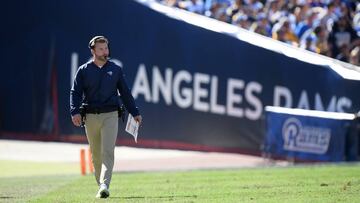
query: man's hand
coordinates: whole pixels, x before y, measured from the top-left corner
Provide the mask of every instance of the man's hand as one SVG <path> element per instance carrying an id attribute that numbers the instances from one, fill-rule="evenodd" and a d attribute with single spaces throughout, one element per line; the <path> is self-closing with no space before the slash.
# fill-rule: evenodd
<path id="1" fill-rule="evenodd" d="M 141 124 L 142 122 L 142 117 L 143 116 L 139 115 L 135 117 L 134 116 L 134 120 L 138 122 L 140 127 Z"/>
<path id="2" fill-rule="evenodd" d="M 80 127 L 81 125 L 82 120 L 81 119 L 81 115 L 79 114 L 75 114 L 77 115 L 72 116 L 72 121 L 75 126 Z"/>

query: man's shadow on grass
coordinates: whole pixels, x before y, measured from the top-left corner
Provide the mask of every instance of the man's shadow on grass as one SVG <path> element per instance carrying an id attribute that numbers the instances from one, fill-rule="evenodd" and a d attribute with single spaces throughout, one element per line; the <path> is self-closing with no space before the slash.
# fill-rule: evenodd
<path id="1" fill-rule="evenodd" d="M 4 199 L 2 200 L 6 199 L 4 200 L 9 199 L 14 199 L 16 197 L 8 196 L 0 196 L 0 200 Z"/>
<path id="2" fill-rule="evenodd" d="M 197 195 L 169 195 L 165 196 L 137 196 L 121 197 L 112 196 L 109 198 L 129 200 L 134 199 L 167 199 L 184 198 L 197 198 Z"/>

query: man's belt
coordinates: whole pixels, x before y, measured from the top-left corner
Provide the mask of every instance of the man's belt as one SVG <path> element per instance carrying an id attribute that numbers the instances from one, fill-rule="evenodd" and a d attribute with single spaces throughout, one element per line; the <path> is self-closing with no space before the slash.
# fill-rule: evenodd
<path id="1" fill-rule="evenodd" d="M 112 107 L 103 107 L 99 108 L 93 107 L 87 107 L 85 108 L 85 112 L 88 114 L 95 114 L 106 113 L 116 111 L 118 111 L 118 107 L 110 106 Z"/>

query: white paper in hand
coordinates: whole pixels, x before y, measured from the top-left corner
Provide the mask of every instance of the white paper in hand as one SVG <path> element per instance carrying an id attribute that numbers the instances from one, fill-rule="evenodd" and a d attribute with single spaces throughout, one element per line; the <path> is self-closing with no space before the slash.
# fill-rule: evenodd
<path id="1" fill-rule="evenodd" d="M 126 126 L 125 131 L 132 135 L 134 138 L 136 143 L 137 143 L 137 139 L 139 126 L 139 123 L 136 121 L 135 120 L 131 114 L 130 115 L 129 113 L 127 122 Z"/>

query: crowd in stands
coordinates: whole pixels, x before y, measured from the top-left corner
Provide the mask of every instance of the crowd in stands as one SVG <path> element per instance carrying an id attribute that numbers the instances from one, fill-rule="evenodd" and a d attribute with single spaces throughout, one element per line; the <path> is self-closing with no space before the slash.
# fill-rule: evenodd
<path id="1" fill-rule="evenodd" d="M 166 5 L 180 8 L 226 22 L 260 34 L 301 48 L 360 66 L 360 3 L 356 0 L 156 0 Z"/>

